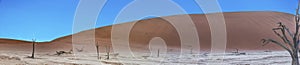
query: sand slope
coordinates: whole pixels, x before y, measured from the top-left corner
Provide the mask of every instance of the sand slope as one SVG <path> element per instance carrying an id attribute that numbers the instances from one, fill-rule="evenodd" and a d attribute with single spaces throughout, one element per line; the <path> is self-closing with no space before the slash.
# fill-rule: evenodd
<path id="1" fill-rule="evenodd" d="M 261 39 L 265 38 L 269 38 L 278 39 L 273 33 L 271 29 L 278 25 L 275 23 L 281 22 L 285 23 L 288 27 L 292 27 L 293 21 L 293 15 L 291 14 L 276 12 L 230 12 L 228 13 L 224 13 L 227 29 L 228 42 L 227 43 L 227 51 L 231 51 L 236 48 L 244 50 L 281 50 L 281 48 L 273 44 L 266 46 L 262 47 Z M 130 45 L 132 50 L 143 50 L 148 51 L 148 42 L 154 37 L 160 37 L 164 39 L 169 48 L 180 48 L 180 41 L 179 36 L 174 27 L 169 23 L 167 21 L 160 18 L 153 18 L 151 19 L 141 20 L 137 22 L 131 31 L 129 41 L 130 39 Z M 201 14 L 190 14 L 197 28 L 199 34 L 201 50 L 209 50 L 211 45 L 211 38 L 209 26 L 207 21 L 205 15 Z M 37 52 L 49 52 L 53 53 L 58 50 L 63 50 L 67 51 L 72 49 L 72 37 L 71 35 L 56 39 L 50 42 L 43 42 L 37 45 Z M 28 42 L 6 39 L 0 39 L 0 51 L 31 51 L 31 46 L 30 42 Z M 101 47 L 101 51 L 103 51 L 105 45 L 111 45 L 111 26 L 107 26 L 105 27 L 97 28 L 96 31 L 96 37 L 95 35 L 96 40 L 100 42 Z M 79 44 L 90 44 L 91 38 L 85 38 L 90 34 L 86 34 L 93 31 L 89 30 L 74 34 L 73 35 L 82 37 L 85 42 Z M 167 18 L 180 18 L 184 15 L 176 15 L 174 16 L 167 16 Z M 123 24 L 119 24 L 114 26 L 121 26 L 119 25 L 125 26 L 130 24 L 128 22 Z M 211 13 L 207 15 L 212 15 Z M 129 22 L 132 23 L 134 22 Z M 294 28 L 289 28 L 292 29 Z"/>

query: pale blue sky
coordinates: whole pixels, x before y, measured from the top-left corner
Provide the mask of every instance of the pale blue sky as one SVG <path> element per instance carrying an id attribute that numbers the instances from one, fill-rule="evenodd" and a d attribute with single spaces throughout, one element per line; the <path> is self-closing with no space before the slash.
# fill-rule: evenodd
<path id="1" fill-rule="evenodd" d="M 79 0 L 0 0 L 0 38 L 6 38 L 24 40 L 30 40 L 34 37 L 34 33 L 38 41 L 49 41 L 54 39 L 60 37 L 72 34 L 73 16 L 74 18 L 75 11 L 78 4 Z M 252 11 L 275 11 L 289 13 L 294 13 L 297 5 L 297 0 L 218 0 L 223 11 L 224 12 Z M 113 23 L 114 19 L 121 9 L 129 3 L 134 0 L 108 0 L 105 6 L 99 16 L 96 27 L 111 25 Z M 197 3 L 193 0 L 173 0 L 183 8 L 185 9 L 188 14 L 202 14 L 201 8 L 198 7 Z M 175 15 L 177 14 L 172 14 Z"/>

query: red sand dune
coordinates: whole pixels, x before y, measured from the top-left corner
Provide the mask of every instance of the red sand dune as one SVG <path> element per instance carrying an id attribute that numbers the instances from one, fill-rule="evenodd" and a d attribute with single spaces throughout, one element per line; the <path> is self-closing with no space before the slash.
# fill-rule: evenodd
<path id="1" fill-rule="evenodd" d="M 243 50 L 283 50 L 279 47 L 274 44 L 270 44 L 266 46 L 262 46 L 261 39 L 266 38 L 271 38 L 279 40 L 273 33 L 271 29 L 277 26 L 277 22 L 282 22 L 292 29 L 294 21 L 293 15 L 291 14 L 276 12 L 232 12 L 228 13 L 223 13 L 225 17 L 227 29 L 228 42 L 227 43 L 227 51 L 231 51 L 236 48 Z M 148 42 L 154 37 L 160 37 L 164 39 L 169 48 L 180 48 L 180 40 L 178 34 L 175 29 L 171 24 L 164 20 L 160 18 L 153 18 L 151 19 L 141 20 L 137 22 L 131 31 L 130 36 L 130 43 L 131 49 L 136 50 L 148 50 Z M 197 28 L 199 35 L 200 41 L 200 45 L 202 50 L 206 50 L 210 49 L 211 43 L 211 38 L 209 26 L 205 15 L 201 14 L 190 14 Z M 37 45 L 37 52 L 54 52 L 58 50 L 68 50 L 72 49 L 72 35 L 56 39 L 50 42 L 42 42 Z M 22 41 L 6 39 L 0 39 L 0 51 L 31 51 L 31 46 L 30 42 L 26 42 Z M 111 44 L 111 26 L 105 26 L 107 27 L 96 28 L 96 40 L 100 42 L 101 48 L 99 48 L 103 51 L 105 45 Z M 87 30 L 73 35 L 79 35 L 85 41 L 90 41 L 92 38 L 86 38 L 86 33 L 91 32 L 91 30 Z M 178 15 L 174 16 L 168 16 L 166 17 L 179 18 L 184 15 Z M 128 22 L 123 24 L 119 24 L 114 26 L 128 25 Z M 90 44 L 87 42 L 83 42 L 80 44 Z M 210 15 L 212 14 L 207 14 Z"/>

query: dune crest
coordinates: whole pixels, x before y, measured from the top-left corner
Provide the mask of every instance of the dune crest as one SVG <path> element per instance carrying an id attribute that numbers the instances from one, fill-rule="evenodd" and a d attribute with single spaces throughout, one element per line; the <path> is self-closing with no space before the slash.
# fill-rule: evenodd
<path id="1" fill-rule="evenodd" d="M 267 38 L 271 38 L 279 40 L 273 33 L 271 29 L 277 26 L 275 23 L 282 22 L 288 26 L 292 31 L 293 17 L 295 15 L 285 13 L 277 12 L 230 12 L 224 13 L 227 29 L 227 50 L 230 51 L 237 49 L 246 50 L 282 50 L 281 48 L 273 44 L 268 45 L 263 47 L 260 39 Z M 137 21 L 131 31 L 129 40 L 132 51 L 145 51 L 149 50 L 148 47 L 149 41 L 154 37 L 161 37 L 165 41 L 168 48 L 171 49 L 175 49 L 174 51 L 179 51 L 177 49 L 180 48 L 180 41 L 178 33 L 172 25 L 161 17 L 162 18 L 156 18 L 148 19 Z M 209 26 L 206 18 L 204 14 L 189 14 L 197 27 L 201 50 L 205 51 L 209 51 L 211 44 L 211 38 Z M 68 50 L 72 49 L 72 35 L 58 38 L 50 42 L 43 42 L 37 45 L 37 52 L 54 52 L 58 50 Z M 0 39 L 0 51 L 31 51 L 31 44 L 22 44 L 31 42 L 27 42 L 7 39 Z M 104 52 L 105 45 L 111 46 L 111 32 L 112 26 L 106 26 L 104 27 L 96 28 L 95 31 L 96 36 L 95 37 L 98 42 L 99 40 L 101 52 Z M 74 34 L 75 35 L 81 36 L 83 40 L 88 41 L 92 38 L 85 38 L 86 33 L 92 32 L 91 30 L 87 30 Z M 184 15 L 176 15 L 174 16 L 167 16 L 167 18 L 180 18 Z M 122 24 L 118 24 L 113 26 L 127 25 L 129 23 L 124 23 Z M 85 42 L 80 43 L 83 44 L 91 44 L 87 42 Z M 206 15 L 212 15 L 211 13 Z M 134 22 L 129 22 L 130 24 Z M 217 14 L 219 13 L 214 13 Z"/>

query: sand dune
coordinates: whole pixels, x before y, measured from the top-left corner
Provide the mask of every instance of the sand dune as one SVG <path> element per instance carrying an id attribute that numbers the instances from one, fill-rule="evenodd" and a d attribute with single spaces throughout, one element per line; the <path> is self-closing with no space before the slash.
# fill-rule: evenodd
<path id="1" fill-rule="evenodd" d="M 285 23 L 288 27 L 292 27 L 293 21 L 293 16 L 295 15 L 285 13 L 275 12 L 231 12 L 227 13 L 224 13 L 227 29 L 228 42 L 227 43 L 227 51 L 231 51 L 236 48 L 243 50 L 282 50 L 281 48 L 273 44 L 262 47 L 261 39 L 265 38 L 269 38 L 278 39 L 273 33 L 271 29 L 278 25 L 275 23 L 281 22 Z M 180 48 L 180 41 L 179 36 L 174 27 L 169 23 L 161 18 L 153 18 L 149 19 L 137 21 L 131 31 L 129 41 L 130 39 L 130 45 L 132 50 L 141 50 L 148 51 L 148 42 L 154 37 L 160 37 L 164 39 L 169 49 L 170 48 Z M 211 38 L 209 26 L 205 15 L 201 14 L 190 14 L 197 28 L 200 40 L 200 46 L 201 50 L 209 51 L 211 44 Z M 49 42 L 40 42 L 37 46 L 37 53 L 45 52 L 49 52 L 53 53 L 58 50 L 63 50 L 67 51 L 72 49 L 72 35 L 67 36 L 62 37 Z M 0 51 L 31 51 L 31 42 L 7 39 L 0 39 Z M 112 26 L 107 26 L 105 27 L 96 28 L 96 37 L 95 35 L 96 40 L 100 42 L 101 50 L 103 53 L 105 45 L 111 45 L 111 32 Z M 82 40 L 87 41 L 79 44 L 90 44 L 91 38 L 86 38 L 92 30 L 88 30 L 79 33 L 73 34 L 74 35 L 82 37 Z M 177 15 L 175 16 L 168 16 L 165 18 L 180 18 L 185 15 Z M 128 23 L 118 24 L 113 26 L 127 25 L 134 22 L 130 22 Z M 211 13 L 207 15 L 212 15 Z M 289 28 L 292 29 L 294 28 Z"/>

